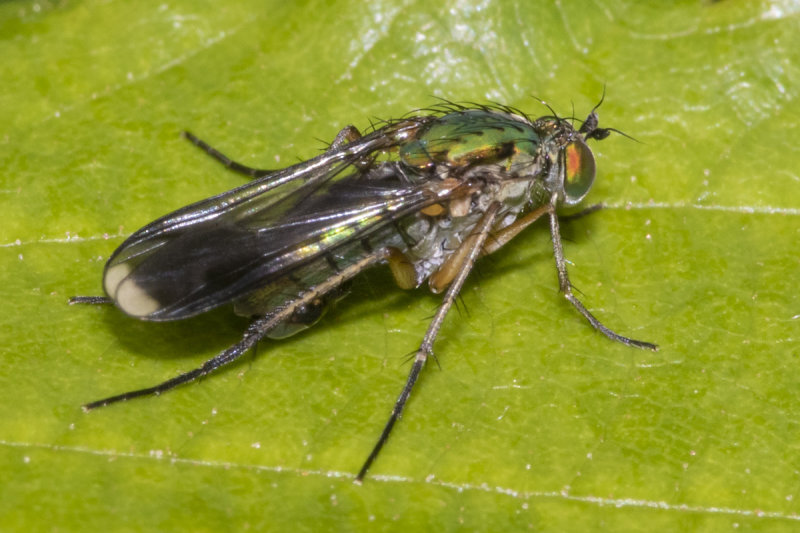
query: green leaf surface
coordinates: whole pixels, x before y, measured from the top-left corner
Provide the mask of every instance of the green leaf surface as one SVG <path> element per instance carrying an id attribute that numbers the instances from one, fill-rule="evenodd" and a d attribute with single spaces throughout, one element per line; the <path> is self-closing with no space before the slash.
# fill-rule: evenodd
<path id="1" fill-rule="evenodd" d="M 800 525 L 800 301 L 797 296 L 800 231 L 800 5 L 796 0 L 643 2 L 616 0 L 542 2 L 373 0 L 369 2 L 23 1 L 0 2 L 0 268 L 2 360 L 0 367 L 0 531 L 15 530 L 452 530 L 635 531 L 797 529 Z M 481 264 L 464 291 L 461 311 L 450 313 L 437 344 L 438 363 L 426 368 L 405 414 L 362 487 L 351 481 L 373 444 L 408 373 L 407 355 L 419 341 L 439 297 L 396 289 L 383 268 L 368 273 L 355 284 L 352 295 L 315 328 L 286 341 L 261 343 L 259 352 L 204 380 L 163 395 L 84 414 L 80 404 L 159 381 L 196 366 L 238 339 L 246 323 L 225 309 L 181 323 L 156 324 L 133 321 L 112 308 L 67 306 L 70 295 L 100 293 L 103 262 L 130 232 L 168 211 L 243 183 L 178 136 L 187 128 L 242 162 L 273 169 L 316 154 L 348 123 L 359 127 L 446 99 L 510 104 L 536 115 L 549 113 L 534 97 L 545 99 L 560 114 L 584 117 L 607 87 L 600 125 L 620 129 L 641 143 L 616 135 L 594 146 L 600 170 L 588 203 L 604 202 L 608 209 L 564 225 L 571 278 L 588 308 L 615 331 L 661 345 L 657 353 L 616 345 L 597 333 L 559 296 L 547 229 L 537 225 Z"/>

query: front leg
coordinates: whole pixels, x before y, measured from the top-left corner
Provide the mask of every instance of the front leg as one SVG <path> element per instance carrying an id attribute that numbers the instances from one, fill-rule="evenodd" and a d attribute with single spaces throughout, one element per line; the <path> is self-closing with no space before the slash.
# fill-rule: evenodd
<path id="1" fill-rule="evenodd" d="M 558 275 L 560 290 L 568 301 L 586 318 L 593 327 L 609 338 L 627 345 L 645 349 L 657 350 L 657 346 L 651 343 L 632 339 L 619 335 L 605 326 L 586 309 L 573 293 L 571 284 L 569 280 L 560 234 L 559 220 L 556 211 L 556 206 L 558 198 L 557 194 L 553 194 L 547 209 L 550 221 L 550 229 Z"/>

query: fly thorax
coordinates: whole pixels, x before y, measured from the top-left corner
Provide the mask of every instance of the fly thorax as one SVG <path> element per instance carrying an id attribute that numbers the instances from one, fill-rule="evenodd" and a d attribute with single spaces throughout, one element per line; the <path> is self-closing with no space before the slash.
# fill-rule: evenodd
<path id="1" fill-rule="evenodd" d="M 552 194 L 547 184 L 544 180 L 532 182 L 527 203 L 531 206 L 539 206 L 549 202 Z"/>
<path id="2" fill-rule="evenodd" d="M 502 202 L 503 205 L 510 209 L 516 207 L 522 208 L 528 201 L 530 197 L 530 192 L 535 182 L 524 180 L 507 180 L 503 185 L 497 196 L 498 201 Z"/>

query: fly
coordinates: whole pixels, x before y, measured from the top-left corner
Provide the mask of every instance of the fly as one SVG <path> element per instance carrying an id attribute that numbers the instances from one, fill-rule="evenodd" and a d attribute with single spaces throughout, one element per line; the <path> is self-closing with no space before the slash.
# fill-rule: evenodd
<path id="1" fill-rule="evenodd" d="M 112 303 L 131 317 L 152 321 L 169 321 L 191 317 L 231 302 L 236 313 L 253 319 L 240 341 L 197 368 L 154 386 L 127 392 L 83 405 L 85 411 L 142 396 L 159 394 L 210 373 L 240 357 L 264 337 L 287 337 L 316 323 L 331 303 L 344 295 L 346 283 L 362 271 L 377 264 L 387 264 L 398 286 L 409 290 L 426 282 L 433 293 L 445 293 L 414 357 L 408 378 L 374 447 L 354 480 L 361 482 L 401 416 L 415 384 L 430 355 L 439 330 L 476 260 L 497 250 L 543 215 L 548 217 L 560 290 L 583 317 L 608 338 L 634 347 L 655 350 L 656 345 L 618 335 L 595 318 L 572 293 L 561 241 L 557 208 L 578 204 L 587 194 L 595 178 L 595 161 L 587 141 L 605 139 L 614 129 L 598 127 L 597 107 L 575 130 L 574 120 L 552 114 L 533 120 L 515 108 L 497 105 L 482 106 L 445 103 L 418 115 L 387 121 L 363 136 L 352 125 L 342 129 L 326 153 L 282 170 L 256 169 L 237 163 L 189 132 L 185 137 L 230 169 L 254 179 L 247 184 L 177 210 L 136 231 L 116 249 L 105 266 L 103 285 L 107 297 L 75 297 L 70 303 Z"/>

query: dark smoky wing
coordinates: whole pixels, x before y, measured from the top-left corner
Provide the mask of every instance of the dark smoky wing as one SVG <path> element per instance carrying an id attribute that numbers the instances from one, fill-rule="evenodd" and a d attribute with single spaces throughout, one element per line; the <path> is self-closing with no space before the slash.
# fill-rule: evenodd
<path id="1" fill-rule="evenodd" d="M 356 165 L 332 166 L 328 172 L 338 175 L 318 180 L 314 187 L 298 187 L 277 199 L 255 197 L 222 212 L 218 216 L 202 219 L 186 226 L 175 226 L 168 232 L 154 233 L 142 239 L 134 239 L 110 260 L 106 270 L 106 289 L 122 310 L 134 316 L 151 320 L 171 320 L 192 316 L 241 297 L 354 240 L 364 238 L 390 223 L 431 203 L 431 197 L 391 168 L 396 163 L 384 163 L 371 174 L 360 171 Z"/>

